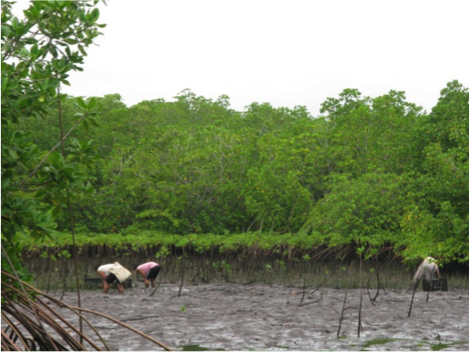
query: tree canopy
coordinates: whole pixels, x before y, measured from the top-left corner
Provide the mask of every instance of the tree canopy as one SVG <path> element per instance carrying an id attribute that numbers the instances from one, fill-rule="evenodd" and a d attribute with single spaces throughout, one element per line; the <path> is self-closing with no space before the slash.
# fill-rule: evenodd
<path id="1" fill-rule="evenodd" d="M 375 98 L 363 97 L 358 90 L 346 89 L 336 98 L 328 98 L 322 106 L 323 115 L 313 117 L 304 107 L 276 108 L 267 103 L 253 103 L 242 112 L 231 110 L 228 97 L 223 96 L 214 101 L 185 90 L 172 101 L 153 100 L 126 107 L 118 94 L 94 98 L 103 108 L 96 118 L 99 127 L 78 132 L 91 135 L 97 147 L 97 159 L 89 173 L 96 192 L 74 204 L 78 228 L 84 233 L 138 235 L 144 230 L 178 235 L 199 234 L 230 234 L 263 232 L 281 235 L 308 236 L 311 243 L 333 246 L 348 244 L 378 248 L 394 246 L 396 252 L 408 259 L 432 255 L 448 260 L 468 260 L 468 89 L 453 80 L 442 90 L 440 99 L 429 114 L 407 100 L 404 92 L 393 91 Z M 34 143 L 50 148 L 48 133 L 53 129 L 52 125 L 42 133 L 35 133 Z M 63 103 L 63 109 L 71 115 L 75 113 L 74 97 Z M 57 118 L 52 112 L 41 124 L 47 124 Z M 65 225 L 58 230 L 67 231 Z"/>

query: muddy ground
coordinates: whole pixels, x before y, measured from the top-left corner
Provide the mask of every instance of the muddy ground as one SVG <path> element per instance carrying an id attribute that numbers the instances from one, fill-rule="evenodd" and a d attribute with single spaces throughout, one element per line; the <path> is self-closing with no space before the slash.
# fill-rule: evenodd
<path id="1" fill-rule="evenodd" d="M 431 292 L 428 303 L 425 294 L 420 287 L 415 296 L 411 317 L 407 317 L 412 293 L 410 290 L 381 292 L 373 306 L 364 290 L 362 310 L 362 329 L 360 338 L 357 337 L 359 296 L 360 290 L 350 290 L 347 297 L 345 314 L 340 333 L 340 338 L 336 338 L 346 290 L 335 289 L 308 290 L 301 304 L 302 289 L 285 286 L 214 284 L 185 286 L 178 298 L 179 285 L 160 285 L 155 295 L 150 296 L 152 289 L 143 289 L 139 283 L 137 288 L 128 289 L 121 296 L 115 292 L 104 294 L 100 291 L 81 291 L 82 306 L 110 315 L 140 330 L 176 350 L 391 350 L 469 350 L 469 294 L 467 290 L 451 290 L 447 292 Z M 103 318 L 87 315 L 113 349 L 130 351 L 162 349 L 139 336 Z M 63 301 L 76 306 L 76 292 L 66 292 Z M 67 309 L 60 309 L 63 315 L 72 315 Z"/>

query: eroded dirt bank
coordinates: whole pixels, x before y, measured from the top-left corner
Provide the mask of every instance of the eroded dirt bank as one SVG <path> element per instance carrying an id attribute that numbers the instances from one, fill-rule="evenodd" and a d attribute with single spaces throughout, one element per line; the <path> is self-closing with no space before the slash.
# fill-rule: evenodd
<path id="1" fill-rule="evenodd" d="M 177 285 L 161 285 L 154 296 L 150 296 L 151 289 L 136 288 L 127 290 L 122 296 L 114 292 L 106 295 L 98 291 L 82 291 L 82 306 L 111 315 L 155 338 L 171 348 L 178 350 L 198 349 L 249 350 L 424 350 L 438 349 L 469 350 L 469 300 L 468 291 L 431 292 L 429 302 L 426 302 L 426 293 L 417 290 L 410 319 L 407 317 L 412 291 L 391 291 L 385 294 L 381 291 L 375 306 L 371 304 L 364 289 L 361 338 L 357 338 L 357 321 L 359 301 L 359 290 L 349 290 L 345 314 L 339 340 L 336 335 L 346 290 L 325 289 L 306 294 L 301 305 L 302 292 L 295 288 L 286 286 L 213 284 L 184 287 L 179 298 Z M 101 318 L 91 318 L 113 349 L 126 350 L 155 350 L 157 346 L 126 330 Z M 68 291 L 62 300 L 76 306 L 76 294 Z M 62 310 L 67 315 L 71 314 L 66 310 Z"/>

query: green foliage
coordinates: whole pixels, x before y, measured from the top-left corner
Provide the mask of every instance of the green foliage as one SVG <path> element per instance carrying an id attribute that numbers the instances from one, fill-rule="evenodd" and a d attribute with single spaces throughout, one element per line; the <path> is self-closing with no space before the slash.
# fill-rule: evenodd
<path id="1" fill-rule="evenodd" d="M 97 24 L 99 13 L 95 2 L 73 1 L 34 1 L 24 12 L 24 17 L 20 19 L 12 15 L 12 2 L 2 0 L 2 75 L 1 95 L 2 116 L 1 120 L 2 136 L 2 246 L 15 266 L 24 277 L 19 256 L 21 245 L 16 237 L 19 232 L 27 233 L 34 241 L 50 234 L 56 227 L 55 217 L 63 217 L 66 194 L 73 200 L 93 191 L 85 170 L 93 163 L 93 143 L 71 139 L 66 149 L 60 144 L 61 136 L 45 138 L 55 144 L 48 150 L 36 146 L 31 137 L 36 130 L 26 132 L 25 119 L 46 118 L 52 109 L 58 110 L 65 99 L 58 94 L 61 85 L 68 84 L 68 74 L 72 71 L 80 71 L 87 48 L 96 38 L 102 25 Z M 77 126 L 81 123 L 84 127 L 94 123 L 92 119 L 98 108 L 96 102 L 77 99 L 77 117 L 69 119 Z M 2 254 L 2 268 L 8 271 L 13 270 Z"/>
<path id="2" fill-rule="evenodd" d="M 304 229 L 306 231 L 311 231 L 313 236 L 318 239 L 319 243 L 327 243 L 331 246 L 353 243 L 357 244 L 366 243 L 376 246 L 382 246 L 388 243 L 395 243 L 400 230 L 400 222 L 405 204 L 405 194 L 406 178 L 391 174 L 365 174 L 360 179 L 351 179 L 340 174 L 332 181 L 333 185 L 330 193 L 313 207 L 311 215 Z"/>

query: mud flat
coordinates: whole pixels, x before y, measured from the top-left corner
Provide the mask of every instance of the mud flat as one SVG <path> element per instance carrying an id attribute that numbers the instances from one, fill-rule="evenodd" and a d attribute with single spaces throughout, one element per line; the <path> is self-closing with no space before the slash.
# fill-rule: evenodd
<path id="1" fill-rule="evenodd" d="M 152 289 L 135 288 L 129 289 L 121 296 L 115 292 L 107 294 L 97 291 L 81 291 L 82 306 L 110 315 L 140 330 L 176 350 L 383 350 L 469 350 L 469 294 L 467 290 L 451 290 L 447 292 L 431 292 L 427 303 L 425 291 L 417 291 L 410 318 L 408 314 L 412 292 L 408 290 L 380 292 L 374 307 L 368 298 L 367 291 L 363 289 L 362 322 L 361 337 L 357 337 L 360 290 L 350 290 L 347 297 L 346 308 L 339 339 L 337 333 L 346 290 L 327 289 L 315 291 L 308 289 L 301 304 L 302 290 L 294 287 L 261 285 L 209 284 L 183 287 L 180 298 L 178 285 L 161 285 L 154 295 L 150 296 Z M 125 351 L 150 350 L 161 349 L 147 340 L 100 317 L 87 315 L 113 349 Z M 67 291 L 62 301 L 76 306 L 76 293 Z M 61 313 L 73 319 L 72 314 L 64 308 Z"/>

